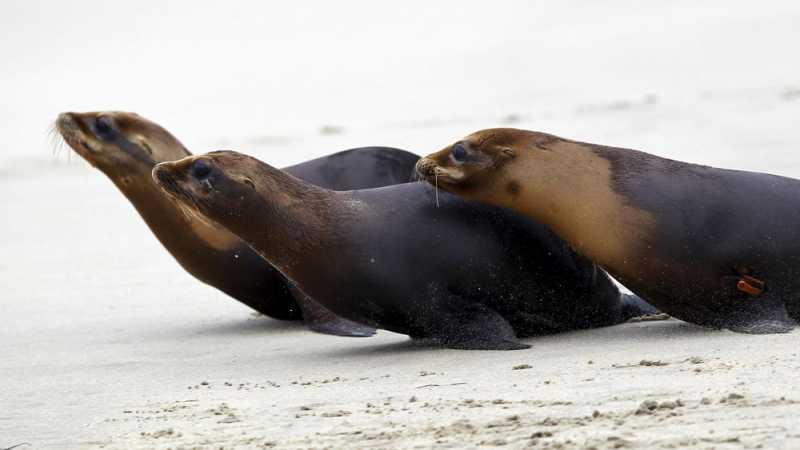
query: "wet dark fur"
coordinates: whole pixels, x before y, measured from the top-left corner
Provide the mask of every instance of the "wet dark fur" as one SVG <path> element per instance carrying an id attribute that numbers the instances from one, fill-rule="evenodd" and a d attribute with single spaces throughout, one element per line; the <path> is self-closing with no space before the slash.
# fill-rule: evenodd
<path id="1" fill-rule="evenodd" d="M 546 227 L 506 210 L 472 203 L 441 191 L 438 208 L 431 189 L 426 184 L 416 183 L 339 193 L 319 189 L 261 163 L 255 170 L 235 159 L 242 155 L 229 154 L 208 179 L 220 197 L 202 204 L 205 212 L 253 246 L 301 289 L 334 313 L 358 322 L 417 337 L 430 337 L 451 348 L 492 349 L 526 348 L 515 340 L 519 337 L 616 324 L 654 310 L 635 297 L 624 298 L 603 270 L 574 252 Z M 248 196 L 232 178 L 233 174 L 257 179 L 259 192 Z M 233 198 L 247 197 L 238 207 L 242 216 L 229 216 L 227 195 Z M 288 192 L 294 200 L 288 207 L 283 199 Z M 286 239 L 285 233 L 297 233 L 298 240 Z M 258 232 L 269 228 L 270 234 Z"/>
<path id="2" fill-rule="evenodd" d="M 199 244 L 190 257 L 177 259 L 194 275 L 202 270 L 202 280 L 220 289 L 258 311 L 271 317 L 286 320 L 302 320 L 303 313 L 284 277 L 243 242 L 235 248 L 223 251 Z M 315 184 L 335 190 L 376 187 L 406 182 L 418 158 L 412 153 L 388 147 L 366 147 L 344 151 L 288 167 L 286 171 Z M 198 263 L 185 261 L 189 259 L 202 259 L 201 268 L 197 269 Z M 349 171 L 341 169 L 349 166 Z"/>
<path id="3" fill-rule="evenodd" d="M 800 242 L 797 238 L 800 227 L 800 181 L 767 174 L 714 168 L 666 159 L 638 151 L 585 144 L 597 154 L 611 162 L 615 190 L 633 206 L 651 213 L 658 223 L 649 243 L 652 249 L 644 256 L 640 279 L 622 280 L 627 286 L 667 313 L 688 321 L 704 325 L 754 332 L 787 331 L 795 325 L 786 315 L 798 321 L 800 316 Z M 743 271 L 766 282 L 766 292 L 760 297 L 754 298 L 736 290 L 735 285 Z"/>

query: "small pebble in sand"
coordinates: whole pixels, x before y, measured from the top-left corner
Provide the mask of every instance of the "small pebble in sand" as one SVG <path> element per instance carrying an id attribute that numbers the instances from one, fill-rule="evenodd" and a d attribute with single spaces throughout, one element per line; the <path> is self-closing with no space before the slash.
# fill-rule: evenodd
<path id="1" fill-rule="evenodd" d="M 409 398 L 409 403 L 413 403 L 418 401 L 417 397 L 415 396 L 413 396 Z"/>
<path id="2" fill-rule="evenodd" d="M 709 398 L 705 397 L 701 399 L 700 404 L 703 405 L 708 405 L 712 404 L 712 400 Z"/>
<path id="3" fill-rule="evenodd" d="M 678 399 L 674 401 L 666 401 L 662 402 L 658 405 L 658 409 L 676 409 L 676 408 L 684 406 L 684 403 L 679 399 Z"/>
<path id="4" fill-rule="evenodd" d="M 521 364 L 513 367 L 512 370 L 522 370 L 531 369 L 532 367 L 531 365 L 527 364 Z"/>
<path id="5" fill-rule="evenodd" d="M 659 360 L 655 361 L 651 360 L 641 360 L 639 363 L 640 366 L 655 367 L 667 366 L 670 363 L 663 362 Z"/>
<path id="6" fill-rule="evenodd" d="M 639 408 L 635 412 L 636 415 L 644 415 L 649 414 L 654 411 L 658 408 L 658 402 L 651 400 L 646 400 L 640 404 Z"/>
<path id="7" fill-rule="evenodd" d="M 218 421 L 218 423 L 223 424 L 233 423 L 240 422 L 240 421 L 235 415 L 231 414 L 228 415 L 228 416 Z"/>
<path id="8" fill-rule="evenodd" d="M 720 399 L 720 403 L 733 402 L 744 399 L 744 395 L 737 393 L 732 393 L 727 396 Z"/>
<path id="9" fill-rule="evenodd" d="M 328 412 L 322 413 L 321 416 L 327 418 L 343 417 L 344 416 L 350 415 L 351 413 L 350 411 L 342 410 L 338 410 L 340 411 Z"/>

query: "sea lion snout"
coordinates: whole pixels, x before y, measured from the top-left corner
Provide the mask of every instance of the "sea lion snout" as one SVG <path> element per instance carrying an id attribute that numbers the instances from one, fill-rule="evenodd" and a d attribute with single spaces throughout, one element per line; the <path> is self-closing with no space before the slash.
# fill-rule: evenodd
<path id="1" fill-rule="evenodd" d="M 213 163 L 211 159 L 206 156 L 191 156 L 176 161 L 159 163 L 154 168 L 152 172 L 152 176 L 155 182 L 161 187 L 170 193 L 177 194 L 191 190 L 206 194 L 212 190 L 210 176 L 213 171 Z"/>
<path id="2" fill-rule="evenodd" d="M 155 183 L 163 189 L 170 193 L 177 193 L 178 186 L 177 183 L 176 171 L 174 166 L 174 162 L 164 162 L 156 165 L 152 171 L 152 176 Z"/>
<path id="3" fill-rule="evenodd" d="M 74 113 L 70 112 L 59 113 L 56 123 L 59 130 L 63 132 L 66 131 L 71 131 L 77 129 L 78 127 L 75 121 Z"/>
<path id="4" fill-rule="evenodd" d="M 418 160 L 415 166 L 415 171 L 418 176 L 423 179 L 427 179 L 432 177 L 436 168 L 436 162 L 429 158 L 425 157 Z"/>
<path id="5" fill-rule="evenodd" d="M 423 179 L 433 182 L 440 182 L 457 183 L 465 177 L 463 170 L 457 167 L 445 167 L 441 165 L 434 159 L 430 157 L 420 158 L 415 168 L 418 175 Z"/>
<path id="6" fill-rule="evenodd" d="M 95 154 L 99 152 L 98 148 L 89 144 L 89 138 L 80 125 L 80 118 L 77 113 L 69 112 L 59 114 L 55 124 L 57 130 L 66 143 L 77 152 L 83 156 L 88 158 L 90 154 Z"/>

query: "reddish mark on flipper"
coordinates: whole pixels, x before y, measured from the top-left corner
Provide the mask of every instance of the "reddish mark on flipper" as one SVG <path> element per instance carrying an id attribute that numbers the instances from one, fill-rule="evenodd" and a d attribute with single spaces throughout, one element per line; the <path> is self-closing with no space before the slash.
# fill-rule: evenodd
<path id="1" fill-rule="evenodd" d="M 741 279 L 737 283 L 737 289 L 740 291 L 752 296 L 757 297 L 763 294 L 765 287 L 765 283 L 761 280 L 760 280 L 748 275 L 743 275 Z"/>

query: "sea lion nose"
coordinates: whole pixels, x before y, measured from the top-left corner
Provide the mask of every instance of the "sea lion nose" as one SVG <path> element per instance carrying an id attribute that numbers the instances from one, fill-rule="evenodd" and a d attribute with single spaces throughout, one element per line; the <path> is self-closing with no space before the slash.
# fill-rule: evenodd
<path id="1" fill-rule="evenodd" d="M 426 157 L 419 159 L 415 166 L 415 169 L 418 175 L 424 177 L 428 176 L 432 171 L 433 165 L 434 167 L 434 162 L 430 159 Z"/>
<path id="2" fill-rule="evenodd" d="M 59 113 L 56 123 L 61 130 L 72 129 L 77 127 L 76 123 L 75 113 L 70 112 Z"/>
<path id="3" fill-rule="evenodd" d="M 155 181 L 160 184 L 165 185 L 172 181 L 171 172 L 171 163 L 167 162 L 163 162 L 156 165 L 152 171 L 152 176 Z"/>

